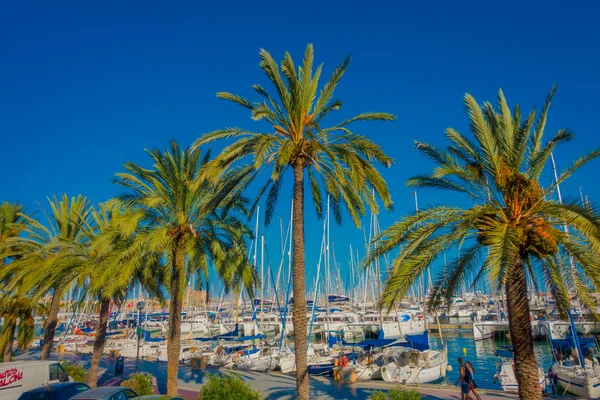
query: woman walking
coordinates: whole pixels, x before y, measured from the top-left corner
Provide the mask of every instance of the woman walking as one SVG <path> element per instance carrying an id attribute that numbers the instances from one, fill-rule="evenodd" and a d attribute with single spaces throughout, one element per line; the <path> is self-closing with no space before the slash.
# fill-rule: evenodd
<path id="1" fill-rule="evenodd" d="M 468 370 L 470 374 L 470 381 L 468 385 L 469 391 L 468 389 L 468 394 L 473 393 L 477 399 L 477 400 L 481 400 L 481 398 L 479 394 L 478 394 L 476 390 L 477 386 L 474 379 L 474 369 L 472 364 L 470 361 L 466 361 L 465 366 Z"/>

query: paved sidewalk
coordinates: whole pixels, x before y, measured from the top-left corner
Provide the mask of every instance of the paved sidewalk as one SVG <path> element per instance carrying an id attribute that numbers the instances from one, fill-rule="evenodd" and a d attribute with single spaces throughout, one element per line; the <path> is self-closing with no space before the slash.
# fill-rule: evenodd
<path id="1" fill-rule="evenodd" d="M 178 379 L 179 394 L 186 400 L 196 400 L 203 383 L 207 382 L 209 374 L 227 374 L 232 373 L 239 376 L 253 388 L 262 391 L 264 400 L 295 399 L 295 380 L 294 376 L 276 372 L 266 373 L 212 369 L 200 370 L 192 370 L 189 365 L 180 365 Z M 310 377 L 311 399 L 331 400 L 336 399 L 366 399 L 374 392 L 378 390 L 385 391 L 398 387 L 398 385 L 380 381 L 371 381 L 352 384 L 335 383 L 332 378 L 320 377 Z M 114 375 L 114 361 L 106 357 L 101 360 L 98 385 L 117 385 L 129 375 L 135 372 L 135 359 L 125 359 L 124 375 Z M 460 393 L 458 388 L 449 384 L 445 385 L 424 385 L 414 388 L 424 395 L 424 400 L 441 399 L 460 400 Z M 147 372 L 155 376 L 155 393 L 166 393 L 167 364 L 163 362 L 152 362 L 140 360 L 140 372 Z M 517 395 L 498 391 L 477 389 L 483 400 L 502 400 L 517 399 Z M 64 354 L 60 355 L 53 352 L 52 358 L 56 359 L 60 356 L 85 367 L 89 369 L 91 359 L 90 355 Z M 20 355 L 18 359 L 34 359 L 39 358 L 39 352 Z"/>

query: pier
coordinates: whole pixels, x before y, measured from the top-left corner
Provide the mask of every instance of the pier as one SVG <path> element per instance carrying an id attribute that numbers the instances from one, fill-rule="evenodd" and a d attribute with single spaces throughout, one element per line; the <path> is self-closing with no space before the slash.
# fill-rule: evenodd
<path id="1" fill-rule="evenodd" d="M 470 323 L 447 323 L 433 324 L 429 324 L 428 329 L 433 332 L 438 332 L 440 328 L 443 332 L 447 331 L 462 330 L 467 330 L 472 332 L 473 327 L 473 323 L 469 322 Z M 437 328 L 439 324 L 439 329 Z"/>

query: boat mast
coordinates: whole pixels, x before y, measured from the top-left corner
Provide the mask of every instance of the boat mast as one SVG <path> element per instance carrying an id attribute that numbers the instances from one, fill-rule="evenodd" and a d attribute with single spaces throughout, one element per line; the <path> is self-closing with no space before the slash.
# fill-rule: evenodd
<path id="1" fill-rule="evenodd" d="M 440 324 L 439 317 L 436 311 L 435 319 L 440 339 L 441 345 L 444 346 L 444 343 L 443 336 Z M 415 191 L 413 192 L 415 204 L 415 213 L 418 214 L 419 212 L 418 201 L 417 192 Z M 431 277 L 430 268 L 426 268 L 428 277 L 428 287 L 431 288 L 432 286 L 432 279 Z M 426 293 L 424 296 L 424 307 L 425 305 L 426 297 Z M 425 317 L 425 323 L 427 326 L 427 320 Z M 445 259 L 445 252 L 444 254 L 444 261 Z"/>
<path id="2" fill-rule="evenodd" d="M 329 315 L 330 310 L 329 301 L 329 295 L 331 291 L 329 283 L 330 273 L 330 199 L 328 194 L 327 199 L 326 231 L 325 256 L 325 283 L 324 287 L 325 289 L 326 317 L 326 324 L 327 334 L 329 335 L 330 326 Z M 316 303 L 313 303 L 313 310 L 316 305 Z M 316 295 L 315 298 L 316 301 Z"/>
<path id="3" fill-rule="evenodd" d="M 375 259 L 375 263 L 377 290 L 377 301 L 381 300 L 381 279 L 380 266 L 379 257 Z M 377 215 L 376 213 L 373 213 L 373 238 L 377 237 L 378 232 Z M 379 318 L 380 332 L 383 331 L 383 321 L 382 308 L 377 306 L 379 313 Z M 374 192 L 373 195 L 374 197 Z M 370 250 L 370 245 L 369 248 Z"/>
<path id="4" fill-rule="evenodd" d="M 260 301 L 261 309 L 260 318 L 261 330 L 262 328 L 264 317 L 264 301 L 266 285 L 264 279 L 264 234 L 261 234 L 261 281 L 262 285 L 261 298 L 261 303 Z"/>
<path id="5" fill-rule="evenodd" d="M 557 171 L 554 157 L 552 152 L 551 155 L 551 160 L 553 171 L 554 176 L 556 184 L 557 194 L 559 202 L 562 206 L 563 203 L 560 187 L 558 180 Z M 571 270 L 572 275 L 574 280 L 576 279 L 577 271 L 573 257 L 569 253 L 569 259 Z M 564 223 L 563 228 L 565 234 L 569 235 L 569 231 L 568 226 Z M 576 297 L 576 303 L 579 307 L 578 299 Z M 569 313 L 570 319 L 571 317 Z"/>

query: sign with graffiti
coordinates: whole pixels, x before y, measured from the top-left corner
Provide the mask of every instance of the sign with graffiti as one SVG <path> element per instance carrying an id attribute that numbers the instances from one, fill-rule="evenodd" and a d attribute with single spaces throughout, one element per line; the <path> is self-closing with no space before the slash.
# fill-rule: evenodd
<path id="1" fill-rule="evenodd" d="M 0 389 L 8 388 L 11 387 L 20 386 L 23 378 L 23 372 L 21 368 L 11 368 L 4 370 L 0 370 Z"/>

